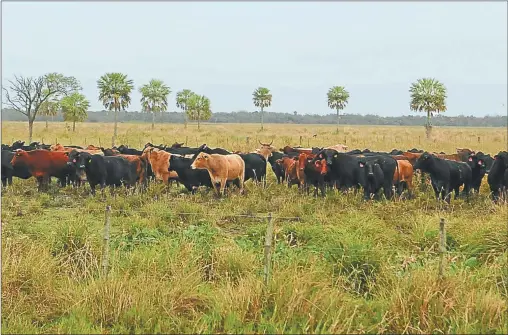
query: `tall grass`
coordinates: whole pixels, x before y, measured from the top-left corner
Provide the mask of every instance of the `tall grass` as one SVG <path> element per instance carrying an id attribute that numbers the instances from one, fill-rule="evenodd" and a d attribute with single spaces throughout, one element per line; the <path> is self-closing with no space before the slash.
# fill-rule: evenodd
<path id="1" fill-rule="evenodd" d="M 152 183 L 146 193 L 126 196 L 120 189 L 115 197 L 106 192 L 105 198 L 89 196 L 89 187 L 60 189 L 53 182 L 47 194 L 36 192 L 34 180 L 14 180 L 14 186 L 2 192 L 2 332 L 8 333 L 344 333 L 507 333 L 508 259 L 506 227 L 507 206 L 494 204 L 487 198 L 488 186 L 482 185 L 481 194 L 468 202 L 457 200 L 448 205 L 437 203 L 431 193 L 418 193 L 416 199 L 400 202 L 364 202 L 358 194 L 339 195 L 329 190 L 325 199 L 315 199 L 276 183 L 270 171 L 268 187 L 264 190 L 248 181 L 244 197 L 234 192 L 220 201 L 204 190 L 193 196 L 175 187 L 168 189 Z M 206 125 L 200 134 L 191 126 L 185 131 L 181 125 L 162 125 L 150 133 L 150 125 L 120 124 L 120 141 L 138 147 L 148 141 L 156 143 L 190 140 L 233 149 L 250 150 L 258 147 L 255 137 L 267 143 L 273 136 L 275 145 L 299 144 L 299 136 L 309 137 L 310 146 L 344 142 L 344 135 L 333 136 L 334 126 L 297 126 L 267 125 L 264 133 L 257 133 L 258 125 Z M 503 149 L 503 131 L 498 129 L 436 129 L 431 142 L 424 141 L 424 131 L 418 128 L 380 127 L 344 127 L 350 148 L 363 147 L 379 150 L 418 148 L 451 152 L 458 146 L 494 153 Z M 79 124 L 75 135 L 56 122 L 46 134 L 43 124 L 35 126 L 35 139 L 53 143 L 55 136 L 63 144 L 96 144 L 111 135 L 111 124 Z M 266 224 L 264 220 L 233 215 L 272 212 L 275 218 L 272 276 L 267 286 L 263 285 L 263 247 Z M 112 205 L 109 277 L 100 277 L 100 264 L 105 204 Z M 444 279 L 438 279 L 438 229 L 440 216 L 446 219 L 448 252 Z M 3 143 L 22 138 L 26 124 L 5 122 L 2 126 Z M 454 134 L 461 139 L 453 143 Z M 300 217 L 294 221 L 283 217 Z"/>

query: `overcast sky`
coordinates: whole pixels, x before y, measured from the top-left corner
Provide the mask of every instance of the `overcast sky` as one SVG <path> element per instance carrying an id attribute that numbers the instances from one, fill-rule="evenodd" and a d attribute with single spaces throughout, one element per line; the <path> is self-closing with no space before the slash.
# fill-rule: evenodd
<path id="1" fill-rule="evenodd" d="M 2 82 L 14 75 L 38 76 L 48 72 L 58 72 L 74 76 L 81 81 L 84 94 L 91 100 L 92 110 L 104 109 L 98 101 L 97 79 L 106 72 L 123 72 L 133 79 L 136 87 L 129 110 L 140 110 L 138 87 L 154 78 L 163 79 L 172 90 L 169 111 L 176 110 L 174 99 L 176 91 L 187 88 L 210 97 L 213 112 L 254 111 L 251 92 L 260 85 L 269 88 L 274 96 L 269 112 L 330 113 L 326 103 L 326 92 L 330 86 L 344 85 L 351 95 L 345 113 L 392 115 L 410 114 L 408 90 L 411 82 L 422 77 L 434 77 L 443 82 L 448 90 L 448 115 L 506 115 L 507 85 L 507 2 L 379 2 L 278 2 L 109 2 L 59 2 L 29 3 L 2 2 Z"/>

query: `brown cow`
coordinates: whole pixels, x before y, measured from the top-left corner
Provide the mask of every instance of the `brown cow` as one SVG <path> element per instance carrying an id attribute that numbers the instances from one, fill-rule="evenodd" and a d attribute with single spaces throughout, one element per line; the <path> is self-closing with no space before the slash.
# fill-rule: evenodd
<path id="1" fill-rule="evenodd" d="M 223 195 L 227 180 L 228 181 L 234 181 L 240 189 L 240 193 L 243 193 L 245 174 L 245 163 L 239 155 L 235 154 L 222 155 L 218 154 L 209 154 L 202 152 L 198 154 L 191 166 L 192 169 L 206 169 L 209 173 L 213 185 L 220 183 L 220 190 L 214 187 L 218 195 Z"/>
<path id="2" fill-rule="evenodd" d="M 55 152 L 39 149 L 33 150 L 28 152 L 20 149 L 18 149 L 10 162 L 14 168 L 18 165 L 25 166 L 33 177 L 37 178 L 38 183 L 38 190 L 41 191 L 48 189 L 50 179 L 52 176 L 57 177 L 60 181 L 61 187 L 66 185 L 69 172 L 67 165 L 67 160 L 68 158 L 65 152 Z"/>
<path id="3" fill-rule="evenodd" d="M 299 186 L 304 186 L 305 182 L 305 175 L 304 171 L 306 164 L 309 159 L 312 159 L 317 155 L 313 154 L 305 153 L 301 153 L 298 157 L 298 161 L 297 168 L 296 172 L 297 178 L 300 184 Z"/>
<path id="4" fill-rule="evenodd" d="M 75 150 L 79 152 L 86 152 L 92 155 L 105 155 L 99 147 L 96 151 L 96 149 L 89 149 L 91 150 L 85 149 L 80 149 L 69 147 L 64 147 L 64 146 L 60 144 L 50 145 L 50 151 L 57 152 L 65 152 L 69 153 Z"/>
<path id="5" fill-rule="evenodd" d="M 298 157 L 287 157 L 287 156 L 280 159 L 275 162 L 279 164 L 280 164 L 285 174 L 285 179 L 287 182 L 288 187 L 290 187 L 294 184 L 298 184 L 300 188 L 300 184 L 297 173 L 298 159 Z"/>
<path id="6" fill-rule="evenodd" d="M 403 151 L 403 156 L 405 156 L 413 166 L 416 162 L 416 161 L 422 154 L 422 153 L 404 152 Z"/>
<path id="7" fill-rule="evenodd" d="M 147 181 L 147 161 L 145 157 L 135 155 L 117 154 L 119 155 L 114 155 L 117 156 L 122 157 L 129 161 L 136 164 L 136 168 L 137 180 L 138 182 L 143 188 L 146 187 Z"/>
<path id="8" fill-rule="evenodd" d="M 435 156 L 439 158 L 444 159 L 456 161 L 461 161 L 461 160 L 458 154 L 449 154 L 431 153 Z"/>
<path id="9" fill-rule="evenodd" d="M 148 161 L 151 166 L 154 175 L 157 180 L 161 180 L 167 185 L 169 185 L 169 182 L 173 180 L 178 180 L 178 174 L 174 171 L 168 171 L 169 167 L 169 161 L 171 154 L 163 150 L 151 147 L 146 147 L 141 156 Z"/>
<path id="10" fill-rule="evenodd" d="M 93 145 L 89 145 L 84 149 L 87 150 L 101 150 L 101 148 L 99 147 L 97 147 Z"/>
<path id="11" fill-rule="evenodd" d="M 412 182 L 414 170 L 413 172 L 413 165 L 406 159 L 396 159 L 397 164 L 397 168 L 395 170 L 393 180 L 394 184 L 397 189 L 397 193 L 400 197 L 405 187 L 407 189 L 410 197 L 412 197 L 413 186 Z"/>
<path id="12" fill-rule="evenodd" d="M 461 161 L 466 162 L 468 161 L 470 155 L 474 155 L 475 153 L 475 151 L 473 151 L 467 148 L 456 148 L 457 153 Z"/>

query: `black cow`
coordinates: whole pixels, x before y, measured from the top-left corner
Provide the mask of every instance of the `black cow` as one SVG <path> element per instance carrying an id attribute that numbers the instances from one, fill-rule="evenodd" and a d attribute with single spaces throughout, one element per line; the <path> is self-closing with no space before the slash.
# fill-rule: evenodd
<path id="1" fill-rule="evenodd" d="M 379 164 L 383 172 L 383 190 L 386 198 L 391 200 L 393 193 L 392 187 L 393 185 L 393 178 L 397 163 L 393 158 L 385 154 L 365 154 L 357 156 L 343 153 L 339 153 L 335 150 L 329 149 L 325 149 L 314 158 L 313 162 L 319 159 L 326 159 L 329 169 L 330 181 L 339 188 L 343 190 L 350 188 L 358 189 L 360 185 L 363 186 L 364 180 L 360 174 L 360 168 L 359 159 Z"/>
<path id="2" fill-rule="evenodd" d="M 403 155 L 403 151 L 396 149 L 394 149 L 388 154 L 393 155 Z"/>
<path id="3" fill-rule="evenodd" d="M 421 153 L 425 152 L 423 150 L 419 150 L 419 149 L 414 148 L 409 150 L 406 152 L 415 153 Z"/>
<path id="4" fill-rule="evenodd" d="M 348 152 L 345 153 L 352 155 L 361 154 L 362 154 L 362 151 L 358 149 L 353 149 L 355 150 L 352 150 Z"/>
<path id="5" fill-rule="evenodd" d="M 200 152 L 204 152 L 208 154 L 214 154 L 227 155 L 232 153 L 222 148 L 212 148 L 208 147 L 205 143 L 198 148 L 196 149 L 198 150 L 194 155 L 193 159 L 195 159 Z"/>
<path id="6" fill-rule="evenodd" d="M 267 164 L 265 158 L 259 154 L 255 153 L 249 153 L 245 154 L 238 154 L 244 160 L 245 164 L 245 173 L 244 182 L 250 179 L 254 179 L 257 182 L 263 182 L 263 186 L 266 186 L 266 166 Z"/>
<path id="7" fill-rule="evenodd" d="M 430 174 L 432 186 L 435 192 L 436 198 L 439 199 L 440 193 L 442 199 L 449 203 L 452 191 L 455 191 L 455 199 L 457 199 L 459 195 L 459 190 L 460 186 L 464 185 L 463 194 L 469 197 L 469 194 L 472 182 L 472 172 L 470 166 L 466 163 L 439 158 L 427 152 L 424 152 L 415 163 L 414 168 Z"/>
<path id="8" fill-rule="evenodd" d="M 169 171 L 174 171 L 178 174 L 179 180 L 183 183 L 187 190 L 194 194 L 199 186 L 206 186 L 210 188 L 212 187 L 212 184 L 208 170 L 202 169 L 192 169 L 191 166 L 193 159 L 171 155 L 169 161 Z"/>
<path id="9" fill-rule="evenodd" d="M 488 175 L 488 179 L 487 179 L 491 192 L 492 199 L 497 202 L 499 198 L 506 195 L 506 191 L 508 188 L 508 151 L 502 151 L 494 156 L 494 161 Z"/>
<path id="10" fill-rule="evenodd" d="M 12 166 L 11 161 L 15 154 L 16 153 L 6 150 L 2 150 L 1 155 L 1 180 L 4 187 L 8 185 L 12 185 L 12 177 L 14 176 L 23 179 L 29 179 L 32 175 L 26 166 L 20 165 Z"/>
<path id="11" fill-rule="evenodd" d="M 144 151 L 136 150 L 138 149 L 128 148 L 128 147 L 124 145 L 120 145 L 116 150 L 122 154 L 130 155 L 134 155 L 141 156 L 143 152 Z"/>
<path id="12" fill-rule="evenodd" d="M 494 162 L 494 159 L 489 155 L 491 154 L 484 154 L 484 153 L 480 151 L 481 152 L 476 153 L 476 155 L 478 158 L 483 160 L 485 164 L 485 169 L 487 174 L 488 174 Z"/>
<path id="13" fill-rule="evenodd" d="M 482 180 L 486 173 L 486 167 L 485 163 L 483 159 L 474 154 L 470 154 L 467 160 L 467 163 L 470 167 L 472 171 L 472 182 L 471 186 L 473 190 L 477 193 L 479 193 L 479 191 L 481 184 Z"/>
<path id="14" fill-rule="evenodd" d="M 129 161 L 122 157 L 116 156 L 110 156 L 90 155 L 90 153 L 73 151 L 69 155 L 69 160 L 67 164 L 75 167 L 78 175 L 82 175 L 85 174 L 91 188 L 92 195 L 95 195 L 95 187 L 99 184 L 102 192 L 106 185 L 111 186 L 119 186 L 124 185 L 128 187 L 135 185 L 137 179 L 136 168 L 136 164 Z"/>
<path id="15" fill-rule="evenodd" d="M 269 164 L 270 163 L 272 170 L 274 173 L 277 179 L 277 183 L 279 184 L 283 182 L 284 181 L 285 173 L 281 165 L 275 162 L 280 159 L 285 155 L 283 153 L 274 151 L 275 152 L 272 152 L 268 159 Z"/>
<path id="16" fill-rule="evenodd" d="M 12 144 L 8 150 L 13 151 L 17 151 L 15 150 L 21 149 L 25 151 L 30 151 L 35 150 L 37 149 L 35 145 L 32 145 L 33 143 L 31 145 L 25 146 L 24 143 L 26 142 L 18 140 Z"/>
<path id="17" fill-rule="evenodd" d="M 364 199 L 367 200 L 372 196 L 374 196 L 374 199 L 379 200 L 379 192 L 384 185 L 384 173 L 379 163 L 374 160 L 370 160 L 366 157 L 358 157 L 359 173 L 359 177 L 360 183 L 364 190 Z"/>

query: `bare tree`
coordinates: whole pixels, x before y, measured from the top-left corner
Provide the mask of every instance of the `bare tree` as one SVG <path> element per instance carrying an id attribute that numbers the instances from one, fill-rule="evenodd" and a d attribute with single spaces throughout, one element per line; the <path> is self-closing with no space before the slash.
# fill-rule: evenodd
<path id="1" fill-rule="evenodd" d="M 38 113 L 45 102 L 51 99 L 58 99 L 71 93 L 81 89 L 80 83 L 73 77 L 67 77 L 62 74 L 56 73 L 49 73 L 42 76 L 36 77 L 25 77 L 15 75 L 13 80 L 8 80 L 8 87 L 3 87 L 4 97 L 4 104 L 8 107 L 26 116 L 28 120 L 29 132 L 29 142 L 32 142 L 33 128 L 33 124 Z"/>

